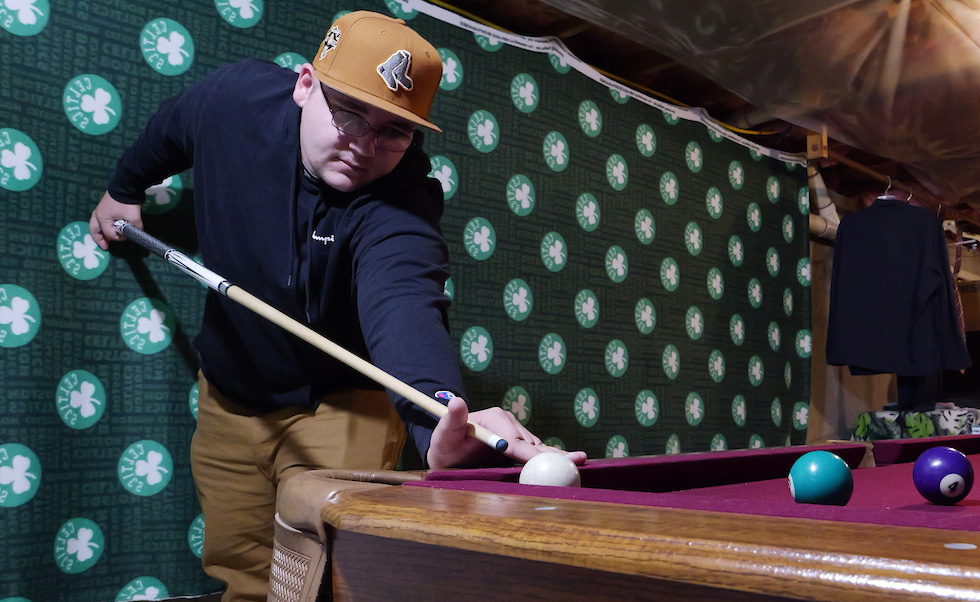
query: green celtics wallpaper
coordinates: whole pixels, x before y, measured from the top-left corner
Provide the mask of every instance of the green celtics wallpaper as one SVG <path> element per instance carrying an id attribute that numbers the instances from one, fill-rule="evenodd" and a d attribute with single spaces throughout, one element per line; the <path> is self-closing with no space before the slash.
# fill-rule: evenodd
<path id="1" fill-rule="evenodd" d="M 196 281 L 128 243 L 103 253 L 87 235 L 87 222 L 118 157 L 160 102 L 224 63 L 259 56 L 290 70 L 306 61 L 340 11 L 364 8 L 402 17 L 438 47 L 445 69 L 432 117 L 445 133 L 426 137 L 434 177 L 442 183 L 446 205 L 443 227 L 452 254 L 451 323 L 472 407 L 502 406 L 551 443 L 601 458 L 787 445 L 804 442 L 809 399 L 810 309 L 806 180 L 801 161 L 738 138 L 698 111 L 674 107 L 608 79 L 570 55 L 558 41 L 506 35 L 419 0 L 275 0 L 127 0 L 8 0 L 0 5 L 0 356 L 0 602 L 147 600 L 215 591 L 220 587 L 199 569 L 204 524 L 189 471 L 189 443 L 196 422 L 196 353 L 191 342 L 198 329 L 206 289 Z M 192 225 L 194 184 L 188 171 L 146 190 L 146 231 L 193 256 L 197 251 Z"/>

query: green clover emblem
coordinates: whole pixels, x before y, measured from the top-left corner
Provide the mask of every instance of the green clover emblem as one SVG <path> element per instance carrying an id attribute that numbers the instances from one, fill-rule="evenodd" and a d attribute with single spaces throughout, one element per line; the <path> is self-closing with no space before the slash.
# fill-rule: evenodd
<path id="1" fill-rule="evenodd" d="M 525 388 L 518 386 L 512 386 L 504 395 L 501 406 L 505 410 L 511 412 L 521 424 L 526 426 L 530 420 L 532 415 L 532 405 L 530 396 Z"/>
<path id="2" fill-rule="evenodd" d="M 708 360 L 708 372 L 710 377 L 714 382 L 719 383 L 724 379 L 726 371 L 726 366 L 724 354 L 719 350 L 715 349 L 710 353 Z"/>
<path id="3" fill-rule="evenodd" d="M 749 360 L 747 369 L 749 381 L 752 386 L 759 386 L 762 382 L 764 378 L 764 370 L 763 363 L 760 357 L 756 355 L 752 355 Z"/>
<path id="4" fill-rule="evenodd" d="M 636 304 L 634 308 L 634 320 L 638 330 L 644 335 L 649 334 L 655 329 L 656 323 L 656 311 L 651 301 L 647 298 L 641 298 Z"/>
<path id="5" fill-rule="evenodd" d="M 636 214 L 634 220 L 634 231 L 637 238 L 641 244 L 647 245 L 651 244 L 654 240 L 656 232 L 656 227 L 654 218 L 651 212 L 646 209 L 640 209 Z"/>
<path id="6" fill-rule="evenodd" d="M 699 255 L 702 249 L 703 245 L 702 233 L 700 228 L 696 222 L 689 222 L 686 226 L 684 232 L 684 243 L 689 253 L 693 256 Z"/>
<path id="7" fill-rule="evenodd" d="M 593 138 L 600 135 L 602 128 L 602 115 L 597 104 L 590 100 L 583 100 L 578 107 L 578 119 L 580 127 L 586 135 Z"/>
<path id="8" fill-rule="evenodd" d="M 713 186 L 706 191 L 705 201 L 707 212 L 712 219 L 716 219 L 720 218 L 723 212 L 723 198 L 718 188 Z"/>
<path id="9" fill-rule="evenodd" d="M 730 334 L 732 341 L 735 345 L 742 345 L 745 339 L 745 322 L 739 314 L 734 314 L 730 321 Z"/>
<path id="10" fill-rule="evenodd" d="M 579 424 L 584 427 L 589 428 L 595 425 L 598 420 L 600 411 L 600 406 L 598 396 L 594 390 L 590 388 L 582 388 L 576 395 L 574 399 L 574 415 Z"/>
<path id="11" fill-rule="evenodd" d="M 812 343 L 810 331 L 803 329 L 797 333 L 795 340 L 795 348 L 798 356 L 802 358 L 809 358 L 812 351 Z"/>
<path id="12" fill-rule="evenodd" d="M 126 345 L 132 350 L 142 354 L 154 354 L 164 350 L 172 340 L 176 324 L 173 310 L 167 304 L 160 300 L 144 297 L 131 302 L 124 311 L 120 319 L 120 333 Z"/>
<path id="13" fill-rule="evenodd" d="M 724 279 L 721 270 L 716 267 L 712 267 L 708 272 L 706 285 L 709 296 L 714 300 L 720 300 L 724 294 Z"/>
<path id="14" fill-rule="evenodd" d="M 662 367 L 665 374 L 668 378 L 672 380 L 676 379 L 679 373 L 680 365 L 680 356 L 676 346 L 669 344 L 665 346 L 662 356 Z"/>
<path id="15" fill-rule="evenodd" d="M 809 407 L 808 403 L 801 401 L 795 403 L 792 410 L 793 414 L 793 428 L 796 430 L 806 430 L 808 425 L 808 419 Z"/>
<path id="16" fill-rule="evenodd" d="M 770 176 L 767 180 L 766 189 L 767 198 L 772 203 L 778 202 L 780 195 L 780 184 L 778 179 L 774 176 Z"/>
<path id="17" fill-rule="evenodd" d="M 454 163 L 447 157 L 440 155 L 435 155 L 430 158 L 431 171 L 429 173 L 429 177 L 436 179 L 440 183 L 443 193 L 444 200 L 449 200 L 455 195 L 459 187 L 459 173 Z"/>
<path id="18" fill-rule="evenodd" d="M 771 349 L 774 351 L 778 351 L 781 345 L 781 332 L 777 322 L 770 322 L 767 329 L 767 340 Z"/>
<path id="19" fill-rule="evenodd" d="M 688 335 L 692 340 L 699 340 L 703 333 L 705 325 L 703 315 L 697 306 L 690 306 L 685 315 L 685 328 Z"/>
<path id="20" fill-rule="evenodd" d="M 741 239 L 737 235 L 733 235 L 729 238 L 728 245 L 728 251 L 729 259 L 733 266 L 738 267 L 744 262 L 744 247 Z"/>
<path id="21" fill-rule="evenodd" d="M 120 95 L 114 86 L 102 77 L 94 74 L 81 74 L 69 81 L 63 92 L 63 108 L 67 117 L 74 127 L 83 133 L 95 136 L 107 133 L 116 127 L 121 120 L 122 106 Z"/>
<path id="22" fill-rule="evenodd" d="M 462 63 L 460 59 L 452 50 L 445 48 L 439 48 L 438 51 L 443 64 L 443 71 L 439 86 L 441 90 L 451 91 L 459 88 L 462 84 L 464 72 Z"/>
<path id="23" fill-rule="evenodd" d="M 529 285 L 523 279 L 512 279 L 505 287 L 503 295 L 504 307 L 505 311 L 510 318 L 518 322 L 526 320 L 530 316 L 533 306 L 533 296 Z"/>
<path id="24" fill-rule="evenodd" d="M 568 166 L 570 159 L 570 149 L 566 140 L 562 134 L 556 131 L 551 131 L 545 138 L 543 142 L 543 153 L 545 161 L 549 168 L 557 172 L 564 171 Z"/>
<path id="25" fill-rule="evenodd" d="M 159 215 L 167 213 L 173 210 L 179 203 L 183 188 L 182 180 L 178 173 L 166 178 L 158 184 L 151 186 L 144 191 L 145 199 L 141 209 L 145 214 L 154 215 Z"/>
<path id="26" fill-rule="evenodd" d="M 496 247 L 496 234 L 491 223 L 483 217 L 475 217 L 468 222 L 464 230 L 464 245 L 468 254 L 474 259 L 478 261 L 485 261 L 491 257 Z"/>
<path id="27" fill-rule="evenodd" d="M 4 7 L 0 7 L 0 26 L 15 35 L 24 37 L 36 35 L 42 31 L 49 21 L 50 9 L 48 0 L 31 0 L 11 1 L 7 0 Z"/>
<path id="28" fill-rule="evenodd" d="M 475 372 L 481 372 L 489 366 L 493 358 L 494 349 L 491 335 L 487 330 L 479 326 L 474 326 L 467 329 L 463 334 L 460 341 L 460 353 L 462 362 L 466 367 Z"/>
<path id="29" fill-rule="evenodd" d="M 728 172 L 729 182 L 733 189 L 738 190 L 744 186 L 744 171 L 740 162 L 736 160 L 731 162 L 729 165 Z"/>
<path id="30" fill-rule="evenodd" d="M 618 283 L 623 282 L 627 277 L 629 270 L 629 263 L 624 250 L 617 245 L 613 245 L 607 251 L 605 257 L 605 267 L 607 275 L 613 282 Z"/>
<path id="31" fill-rule="evenodd" d="M 549 60 L 555 71 L 561 74 L 566 74 L 571 70 L 571 66 L 563 54 L 553 53 L 549 53 Z"/>
<path id="32" fill-rule="evenodd" d="M 225 21 L 233 26 L 241 29 L 245 29 L 253 27 L 260 21 L 264 11 L 264 5 L 263 0 L 214 0 L 215 6 L 221 16 Z"/>
<path id="33" fill-rule="evenodd" d="M 780 259 L 778 251 L 773 247 L 769 247 L 766 253 L 766 266 L 770 276 L 775 277 L 779 274 L 780 268 Z"/>
<path id="34" fill-rule="evenodd" d="M 497 146 L 500 139 L 500 132 L 498 123 L 494 115 L 486 110 L 478 110 L 471 114 L 467 127 L 467 132 L 471 145 L 480 152 L 485 153 L 491 153 Z"/>
<path id="35" fill-rule="evenodd" d="M 20 506 L 31 500 L 37 492 L 42 481 L 42 468 L 38 457 L 32 449 L 19 443 L 5 443 L 0 446 L 0 507 L 9 508 Z"/>
<path id="36" fill-rule="evenodd" d="M 28 290 L 14 284 L 0 284 L 0 347 L 11 348 L 25 345 L 34 339 L 41 326 L 41 311 L 37 301 Z"/>
<path id="37" fill-rule="evenodd" d="M 590 193 L 583 193 L 577 198 L 575 210 L 576 214 L 576 218 L 580 226 L 584 231 L 589 232 L 595 231 L 599 225 L 601 217 L 600 207 L 595 197 Z"/>
<path id="38" fill-rule="evenodd" d="M 521 73 L 513 77 L 510 88 L 511 99 L 515 106 L 519 110 L 524 113 L 530 114 L 538 107 L 540 100 L 540 92 L 539 87 L 535 79 L 530 75 L 526 73 Z"/>
<path id="39" fill-rule="evenodd" d="M 777 427 L 781 426 L 782 420 L 782 407 L 780 399 L 777 396 L 772 402 L 770 408 L 770 417 L 774 425 Z"/>
<path id="40" fill-rule="evenodd" d="M 605 455 L 606 458 L 625 458 L 629 456 L 629 448 L 626 439 L 621 435 L 615 435 L 609 439 L 606 446 Z"/>
<path id="41" fill-rule="evenodd" d="M 746 212 L 746 220 L 749 227 L 752 232 L 757 232 L 761 229 L 762 217 L 761 210 L 758 204 L 752 201 L 747 207 Z"/>
<path id="42" fill-rule="evenodd" d="M 117 476 L 120 482 L 126 490 L 134 495 L 145 497 L 155 495 L 164 489 L 171 480 L 174 470 L 173 460 L 169 451 L 164 445 L 152 440 L 142 440 L 130 445 L 121 455 L 117 465 Z"/>
<path id="43" fill-rule="evenodd" d="M 144 59 L 150 67 L 159 73 L 166 76 L 176 76 L 185 72 L 192 66 L 195 56 L 195 48 L 193 40 L 187 29 L 179 23 L 171 19 L 165 18 L 159 18 L 151 21 L 144 26 L 140 36 L 140 47 Z"/>
<path id="44" fill-rule="evenodd" d="M 103 383 L 93 374 L 85 370 L 77 369 L 68 372 L 59 383 L 55 399 L 60 418 L 68 427 L 79 430 L 91 427 L 101 418 L 105 411 L 107 399 Z"/>
<path id="45" fill-rule="evenodd" d="M 731 410 L 733 421 L 738 427 L 744 427 L 746 423 L 746 416 L 747 410 L 745 397 L 740 394 L 733 398 L 731 406 Z"/>
<path id="46" fill-rule="evenodd" d="M 698 173 L 704 168 L 704 159 L 701 147 L 696 141 L 690 141 L 685 148 L 685 158 L 688 169 L 693 173 Z"/>
<path id="47" fill-rule="evenodd" d="M 672 206 L 678 202 L 680 193 L 679 186 L 679 182 L 674 174 L 667 170 L 661 177 L 660 182 L 660 189 L 661 197 L 665 204 Z"/>
<path id="48" fill-rule="evenodd" d="M 649 158 L 655 154 L 657 146 L 657 140 L 655 132 L 650 125 L 644 123 L 637 127 L 635 134 L 635 141 L 638 149 L 642 156 Z"/>
<path id="49" fill-rule="evenodd" d="M 808 287 L 810 286 L 811 276 L 810 261 L 808 257 L 803 257 L 797 263 L 797 267 L 796 271 L 797 279 L 801 286 Z"/>
<path id="50" fill-rule="evenodd" d="M 627 349 L 624 343 L 618 339 L 614 339 L 607 344 L 604 356 L 605 366 L 610 375 L 616 378 L 622 377 L 627 372 L 629 361 L 629 357 Z"/>
<path id="51" fill-rule="evenodd" d="M 699 394 L 695 392 L 690 392 L 685 400 L 685 418 L 689 425 L 693 427 L 699 425 L 704 418 L 705 412 L 704 402 Z"/>
<path id="52" fill-rule="evenodd" d="M 747 292 L 748 299 L 750 304 L 753 308 L 757 309 L 762 305 L 763 293 L 761 284 L 759 280 L 755 278 L 751 278 L 748 283 Z"/>
<path id="53" fill-rule="evenodd" d="M 662 262 L 660 268 L 660 273 L 661 281 L 665 289 L 669 292 L 673 292 L 679 287 L 680 279 L 679 267 L 676 261 L 670 257 L 666 257 Z"/>
<path id="54" fill-rule="evenodd" d="M 546 373 L 553 375 L 560 373 L 565 368 L 566 358 L 566 348 L 563 340 L 557 333 L 549 333 L 543 337 L 539 344 L 538 356 L 539 364 Z"/>
<path id="55" fill-rule="evenodd" d="M 40 181 L 43 171 L 43 161 L 40 151 L 32 139 L 24 133 L 18 130 L 10 128 L 1 128 L 0 133 L 0 188 L 16 192 L 28 190 L 34 186 Z"/>
<path id="56" fill-rule="evenodd" d="M 548 270 L 552 272 L 557 272 L 562 270 L 566 266 L 568 255 L 568 250 L 563 237 L 557 232 L 549 232 L 543 237 L 539 247 L 539 253 L 543 263 Z"/>
<path id="57" fill-rule="evenodd" d="M 95 565 L 101 557 L 105 548 L 105 539 L 102 529 L 94 522 L 86 518 L 76 517 L 65 522 L 59 529 L 55 538 L 54 547 L 54 555 L 58 568 L 63 572 L 69 574 L 81 573 Z"/>
<path id="58" fill-rule="evenodd" d="M 639 392 L 636 397 L 634 403 L 634 410 L 637 421 L 641 426 L 648 427 L 652 426 L 656 423 L 660 413 L 659 402 L 655 394 L 651 390 L 645 389 Z"/>
<path id="59" fill-rule="evenodd" d="M 800 214 L 805 215 L 809 214 L 810 210 L 809 193 L 808 186 L 803 186 L 798 189 L 797 199 L 798 207 Z"/>
<path id="60" fill-rule="evenodd" d="M 613 153 L 607 160 L 606 165 L 606 174 L 607 180 L 612 188 L 617 191 L 621 191 L 627 186 L 629 178 L 629 171 L 625 160 L 621 155 Z"/>
<path id="61" fill-rule="evenodd" d="M 592 328 L 598 322 L 599 316 L 599 301 L 595 294 L 589 289 L 582 289 L 576 296 L 574 300 L 574 311 L 576 319 L 581 326 L 585 328 Z"/>
<path id="62" fill-rule="evenodd" d="M 529 178 L 522 174 L 516 174 L 510 178 L 507 185 L 506 194 L 508 205 L 512 212 L 521 217 L 529 215 L 534 210 L 535 204 L 535 190 L 533 184 Z"/>
<path id="63" fill-rule="evenodd" d="M 110 254 L 97 246 L 89 233 L 87 222 L 76 221 L 68 224 L 60 230 L 57 240 L 57 250 L 59 262 L 67 274 L 78 280 L 84 281 L 94 279 L 103 273 L 110 263 Z"/>

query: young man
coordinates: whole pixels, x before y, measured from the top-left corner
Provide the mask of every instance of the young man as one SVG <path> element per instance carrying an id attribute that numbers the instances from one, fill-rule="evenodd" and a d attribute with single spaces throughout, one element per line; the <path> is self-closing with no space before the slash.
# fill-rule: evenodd
<path id="1" fill-rule="evenodd" d="M 468 419 L 509 440 L 508 456 L 521 462 L 547 448 L 508 413 L 499 408 L 467 413 L 457 355 L 447 329 L 445 285 L 449 255 L 438 225 L 443 208 L 441 186 L 426 176 L 431 169 L 416 126 L 439 131 L 427 118 L 443 68 L 437 50 L 401 21 L 360 10 L 337 19 L 313 59 L 296 73 L 266 62 L 247 60 L 224 67 L 162 104 L 134 144 L 121 157 L 106 192 L 90 219 L 90 232 L 101 248 L 121 238 L 111 224 L 122 218 L 142 228 L 140 208 L 146 188 L 193 165 L 196 224 L 203 263 L 236 284 L 425 393 L 448 402 L 449 411 L 440 421 L 394 393 L 390 400 L 376 384 L 225 297 L 209 291 L 200 334 L 194 339 L 201 358 L 198 424 L 191 447 L 192 467 L 206 521 L 205 571 L 228 584 L 224 601 L 265 601 L 272 546 L 276 488 L 297 472 L 318 468 L 392 468 L 400 455 L 406 427 L 421 455 L 432 468 L 471 464 L 493 453 L 466 434 Z M 575 451 L 571 459 L 582 464 L 586 455 Z"/>

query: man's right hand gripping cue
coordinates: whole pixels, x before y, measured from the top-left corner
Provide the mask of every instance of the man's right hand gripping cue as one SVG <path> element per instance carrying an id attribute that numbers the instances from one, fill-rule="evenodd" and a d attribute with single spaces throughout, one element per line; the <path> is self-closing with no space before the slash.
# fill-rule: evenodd
<path id="1" fill-rule="evenodd" d="M 125 220 L 139 229 L 143 228 L 141 216 L 141 205 L 123 203 L 115 200 L 106 192 L 93 212 L 89 224 L 89 231 L 95 243 L 103 250 L 107 250 L 109 241 L 117 241 L 125 239 L 115 229 L 113 224 L 117 220 Z"/>

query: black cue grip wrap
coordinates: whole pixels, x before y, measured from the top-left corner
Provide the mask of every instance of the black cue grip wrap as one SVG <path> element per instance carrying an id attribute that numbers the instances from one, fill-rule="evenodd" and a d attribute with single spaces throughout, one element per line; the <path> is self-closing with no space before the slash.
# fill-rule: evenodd
<path id="1" fill-rule="evenodd" d="M 116 231 L 140 246 L 146 249 L 162 258 L 166 259 L 166 253 L 172 249 L 161 241 L 139 229 L 124 220 L 116 220 L 113 224 Z"/>

